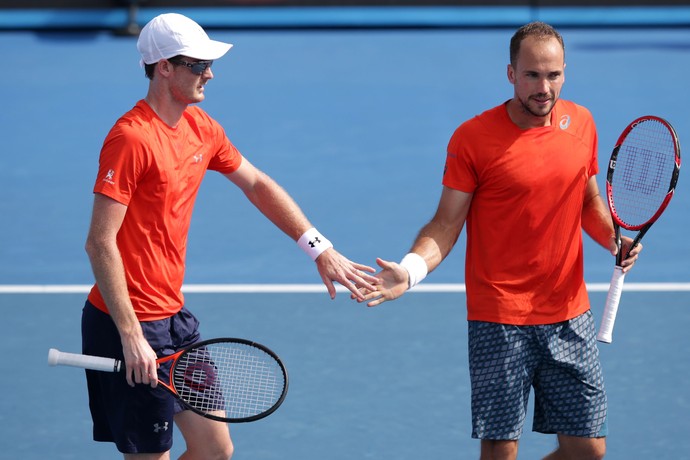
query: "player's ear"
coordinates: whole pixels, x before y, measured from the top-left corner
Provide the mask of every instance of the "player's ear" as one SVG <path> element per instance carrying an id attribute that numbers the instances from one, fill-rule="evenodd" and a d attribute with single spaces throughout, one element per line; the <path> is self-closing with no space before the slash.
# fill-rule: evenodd
<path id="1" fill-rule="evenodd" d="M 564 61 L 563 68 L 564 72 L 563 73 L 563 82 L 565 82 L 565 73 L 566 65 Z"/>
<path id="2" fill-rule="evenodd" d="M 515 71 L 512 65 L 508 63 L 507 68 L 507 75 L 508 79 L 511 84 L 515 84 Z"/>
<path id="3" fill-rule="evenodd" d="M 166 59 L 163 59 L 158 62 L 157 67 L 157 71 L 164 75 L 167 75 L 171 73 L 173 65 L 170 61 Z"/>

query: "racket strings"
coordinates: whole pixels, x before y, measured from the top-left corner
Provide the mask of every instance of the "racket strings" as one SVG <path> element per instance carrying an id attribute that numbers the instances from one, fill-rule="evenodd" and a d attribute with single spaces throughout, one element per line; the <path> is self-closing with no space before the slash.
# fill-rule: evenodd
<path id="1" fill-rule="evenodd" d="M 642 226 L 653 218 L 666 199 L 674 170 L 676 158 L 676 143 L 673 135 L 664 124 L 655 120 L 645 120 L 631 130 L 619 148 L 615 168 L 611 183 L 613 210 L 621 221 L 628 227 Z"/>
<path id="2" fill-rule="evenodd" d="M 222 343 L 208 344 L 203 348 L 192 350 L 179 358 L 173 371 L 173 384 L 180 397 L 193 407 L 205 413 L 219 411 L 224 411 L 223 417 L 234 419 L 248 418 L 265 412 L 272 408 L 281 397 L 286 383 L 282 368 L 271 355 L 256 347 L 239 343 Z"/>

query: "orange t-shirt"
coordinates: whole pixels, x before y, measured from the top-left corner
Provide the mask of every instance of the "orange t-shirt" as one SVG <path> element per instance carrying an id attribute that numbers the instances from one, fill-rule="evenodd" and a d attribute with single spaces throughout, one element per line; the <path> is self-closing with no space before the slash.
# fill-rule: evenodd
<path id="1" fill-rule="evenodd" d="M 474 194 L 467 218 L 466 280 L 468 319 L 518 325 L 550 324 L 572 318 L 590 309 L 584 279 L 581 216 L 586 185 L 589 179 L 598 172 L 596 127 L 588 110 L 569 101 L 559 100 L 552 111 L 551 126 L 522 130 L 511 121 L 504 104 L 487 111 L 462 124 L 454 133 L 449 143 L 443 182 L 444 186 Z"/>
<path id="2" fill-rule="evenodd" d="M 99 171 L 93 191 L 109 197 L 127 206 L 127 212 L 117 236 L 117 242 L 123 261 L 129 293 L 136 315 L 140 321 L 151 321 L 171 317 L 182 308 L 184 300 L 181 290 L 184 276 L 188 232 L 195 200 L 206 170 L 214 170 L 225 174 L 233 172 L 241 165 L 242 156 L 229 140 L 221 126 L 198 107 L 192 105 L 186 109 L 177 127 L 171 128 L 160 119 L 143 99 L 118 120 L 105 139 L 100 155 Z M 96 284 L 88 296 L 89 301 L 102 311 L 109 311 Z"/>

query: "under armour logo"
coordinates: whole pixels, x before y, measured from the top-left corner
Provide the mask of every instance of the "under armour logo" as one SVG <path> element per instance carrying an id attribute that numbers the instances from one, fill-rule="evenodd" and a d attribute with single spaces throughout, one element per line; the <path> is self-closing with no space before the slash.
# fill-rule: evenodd
<path id="1" fill-rule="evenodd" d="M 154 426 L 154 433 L 158 433 L 161 431 L 167 431 L 168 429 L 168 423 L 167 421 L 162 424 L 156 423 L 152 426 Z"/>
<path id="2" fill-rule="evenodd" d="M 310 247 L 314 248 L 317 244 L 321 243 L 321 239 L 320 241 L 319 237 L 317 237 L 313 239 L 315 240 L 311 240 L 307 243 L 311 246 Z"/>
<path id="3" fill-rule="evenodd" d="M 200 163 L 203 159 L 203 154 L 198 154 L 200 155 L 194 155 L 193 157 L 194 163 Z"/>

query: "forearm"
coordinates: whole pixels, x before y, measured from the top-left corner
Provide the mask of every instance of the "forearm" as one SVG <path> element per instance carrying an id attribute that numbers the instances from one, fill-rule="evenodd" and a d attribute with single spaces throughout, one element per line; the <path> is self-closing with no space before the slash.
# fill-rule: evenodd
<path id="1" fill-rule="evenodd" d="M 422 257 L 425 261 L 428 272 L 432 271 L 446 258 L 456 243 L 464 225 L 467 217 L 472 199 L 472 194 L 444 187 L 442 193 L 437 210 L 431 221 L 420 230 L 410 251 Z"/>
<path id="2" fill-rule="evenodd" d="M 602 197 L 599 191 L 595 176 L 591 176 L 588 180 L 585 191 L 584 196 L 581 214 L 581 224 L 584 231 L 597 243 L 608 250 L 612 250 L 612 246 L 615 246 L 614 241 L 615 234 L 609 210 Z"/>
<path id="3" fill-rule="evenodd" d="M 264 173 L 259 172 L 259 178 L 251 189 L 245 190 L 245 194 L 252 204 L 274 224 L 278 228 L 295 241 L 307 230 L 312 226 L 298 205 L 282 187 Z"/>
<path id="4" fill-rule="evenodd" d="M 610 249 L 611 242 L 615 236 L 615 233 L 610 213 L 603 200 L 599 194 L 588 198 L 584 203 L 581 217 L 583 229 L 593 240 L 606 249 Z"/>
<path id="5" fill-rule="evenodd" d="M 429 272 L 433 271 L 446 257 L 450 252 L 456 243 L 461 231 L 462 227 L 448 225 L 438 221 L 432 220 L 421 229 L 412 246 L 410 252 L 414 252 L 422 257 L 426 263 Z"/>
<path id="6" fill-rule="evenodd" d="M 390 262 L 379 258 L 376 263 L 383 269 L 377 276 L 380 280 L 379 287 L 366 293 L 364 299 L 370 307 L 376 306 L 386 301 L 396 299 L 423 280 L 426 275 L 437 267 L 450 252 L 456 243 L 464 225 L 471 200 L 472 194 L 444 188 L 437 212 L 430 222 L 425 225 L 419 232 L 408 254 L 404 256 L 400 263 Z"/>
<path id="7" fill-rule="evenodd" d="M 320 275 L 332 299 L 336 296 L 335 280 L 347 288 L 358 298 L 363 297 L 358 288 L 373 289 L 370 283 L 377 280 L 364 272 L 374 272 L 373 268 L 365 265 L 354 263 L 333 249 L 332 244 L 313 227 L 298 205 L 283 188 L 267 175 L 243 159 L 239 169 L 225 176 L 240 188 L 251 203 L 277 227 L 296 242 L 316 263 Z"/>
<path id="8" fill-rule="evenodd" d="M 132 306 L 127 287 L 123 263 L 118 249 L 115 243 L 110 244 L 88 241 L 87 246 L 87 252 L 98 288 L 108 308 L 110 315 L 123 339 L 132 338 L 138 338 L 142 336 L 141 327 Z"/>

